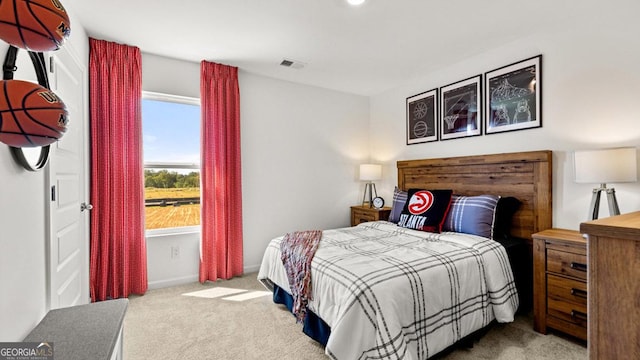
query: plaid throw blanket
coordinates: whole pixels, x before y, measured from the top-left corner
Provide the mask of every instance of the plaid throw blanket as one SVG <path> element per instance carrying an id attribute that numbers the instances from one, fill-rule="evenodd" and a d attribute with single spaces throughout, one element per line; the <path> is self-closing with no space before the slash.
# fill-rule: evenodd
<path id="1" fill-rule="evenodd" d="M 301 231 L 286 234 L 280 244 L 281 258 L 286 271 L 290 288 L 294 301 L 292 312 L 296 316 L 297 322 L 302 322 L 306 316 L 307 310 L 307 303 L 312 297 L 311 272 L 311 262 L 318 247 L 322 236 L 322 231 L 318 230 L 312 231 Z"/>

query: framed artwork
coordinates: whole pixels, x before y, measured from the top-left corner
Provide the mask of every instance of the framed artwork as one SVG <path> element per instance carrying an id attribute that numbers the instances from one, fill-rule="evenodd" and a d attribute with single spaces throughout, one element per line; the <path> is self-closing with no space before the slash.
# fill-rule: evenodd
<path id="1" fill-rule="evenodd" d="M 437 120 L 437 88 L 429 91 L 416 95 L 410 97 L 406 99 L 407 128 L 407 145 L 434 141 L 438 141 Z"/>
<path id="2" fill-rule="evenodd" d="M 440 88 L 440 137 L 442 140 L 481 135 L 482 131 L 482 114 L 481 107 L 482 103 L 481 82 L 482 75 L 478 75 Z"/>
<path id="3" fill-rule="evenodd" d="M 496 69 L 484 74 L 487 94 L 485 101 L 486 115 L 485 133 L 490 134 L 516 130 L 535 128 L 542 126 L 541 111 L 541 68 L 542 54 L 538 56 Z"/>

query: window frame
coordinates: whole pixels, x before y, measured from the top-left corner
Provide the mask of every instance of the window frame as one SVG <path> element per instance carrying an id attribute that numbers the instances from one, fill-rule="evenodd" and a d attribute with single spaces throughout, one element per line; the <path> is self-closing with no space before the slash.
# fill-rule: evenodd
<path id="1" fill-rule="evenodd" d="M 147 91 L 142 91 L 142 99 L 177 103 L 182 104 L 201 106 L 200 98 L 198 98 Z M 195 225 L 191 226 L 173 227 L 147 230 L 145 226 L 145 237 L 147 238 L 160 237 L 168 235 L 183 235 L 197 233 L 201 233 L 201 225 Z M 199 163 L 165 162 L 143 162 L 143 170 L 152 169 L 178 169 L 182 170 L 187 169 L 191 169 L 201 171 L 201 167 Z"/>

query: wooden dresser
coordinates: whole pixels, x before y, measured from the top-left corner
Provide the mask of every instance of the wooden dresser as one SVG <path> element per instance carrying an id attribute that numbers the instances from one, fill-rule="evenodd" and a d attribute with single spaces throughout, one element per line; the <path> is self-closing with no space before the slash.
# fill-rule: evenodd
<path id="1" fill-rule="evenodd" d="M 626 214 L 587 222 L 580 224 L 580 231 L 588 237 L 589 278 L 588 285 L 589 291 L 588 299 L 589 307 L 589 332 L 588 337 L 589 359 L 640 359 L 640 212 Z"/>
<path id="2" fill-rule="evenodd" d="M 534 272 L 534 329 L 542 334 L 547 334 L 547 328 L 551 328 L 571 335 L 583 340 L 587 340 L 587 256 L 586 241 L 582 235 L 577 231 L 561 229 L 549 229 L 532 235 L 533 240 Z"/>

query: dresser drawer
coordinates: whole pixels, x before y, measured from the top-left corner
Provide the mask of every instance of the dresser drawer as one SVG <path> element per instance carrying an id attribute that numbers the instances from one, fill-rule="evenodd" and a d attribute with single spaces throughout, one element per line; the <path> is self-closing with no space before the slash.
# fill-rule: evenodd
<path id="1" fill-rule="evenodd" d="M 586 281 L 587 277 L 587 262 L 586 255 L 571 253 L 547 248 L 547 271 L 559 274 L 575 277 Z"/>
<path id="2" fill-rule="evenodd" d="M 587 286 L 585 282 L 569 279 L 549 274 L 547 277 L 547 293 L 549 298 L 568 302 L 581 307 L 576 309 L 585 313 L 586 313 L 587 303 Z"/>

